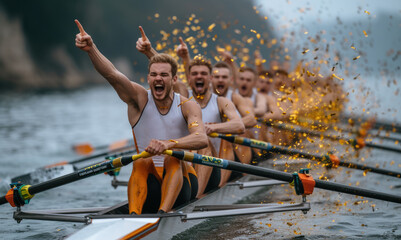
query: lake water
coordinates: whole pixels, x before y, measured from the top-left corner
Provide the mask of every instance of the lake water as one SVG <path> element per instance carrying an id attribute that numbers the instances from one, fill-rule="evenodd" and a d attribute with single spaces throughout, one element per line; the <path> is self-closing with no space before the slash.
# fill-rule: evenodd
<path id="1" fill-rule="evenodd" d="M 41 166 L 66 160 L 71 160 L 79 158 L 71 149 L 71 145 L 82 142 L 91 142 L 95 147 L 123 139 L 131 138 L 131 129 L 127 119 L 126 107 L 110 86 L 89 88 L 72 92 L 57 92 L 38 94 L 1 94 L 0 99 L 0 194 L 4 195 L 8 188 L 6 185 L 13 176 L 17 176 Z M 401 205 L 377 200 L 357 198 L 354 196 L 315 189 L 315 193 L 308 198 L 312 208 L 306 216 L 300 212 L 268 214 L 211 220 L 199 227 L 177 236 L 176 239 L 295 239 L 401 239 Z M 126 189 L 122 187 L 113 190 L 110 184 L 111 177 L 102 174 L 77 182 L 37 194 L 28 205 L 24 206 L 24 210 L 109 206 L 126 199 Z M 61 239 L 83 226 L 80 224 L 44 221 L 24 220 L 18 225 L 12 218 L 13 209 L 8 205 L 0 205 L 0 239 Z M 361 171 L 337 169 L 331 172 L 333 179 L 337 182 L 394 194 L 401 196 L 401 180 L 371 173 L 364 176 Z M 361 151 L 360 155 L 366 164 L 401 171 L 400 155 L 392 152 L 366 149 Z M 293 194 L 293 190 L 287 186 L 277 186 L 253 196 L 249 201 L 258 202 L 299 202 L 300 198 Z M 131 166 L 122 169 L 120 180 L 128 179 Z M 393 101 L 392 109 L 398 109 Z M 391 141 L 382 144 L 395 145 Z"/>

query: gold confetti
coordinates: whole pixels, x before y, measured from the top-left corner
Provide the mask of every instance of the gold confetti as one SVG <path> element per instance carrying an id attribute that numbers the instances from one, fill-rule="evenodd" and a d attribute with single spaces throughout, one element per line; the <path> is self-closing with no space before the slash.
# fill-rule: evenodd
<path id="1" fill-rule="evenodd" d="M 364 29 L 363 32 L 366 38 L 367 36 L 368 38 L 368 35 Z"/>
<path id="2" fill-rule="evenodd" d="M 358 57 L 353 58 L 353 60 L 356 60 L 360 58 L 360 56 L 356 56 Z"/>
<path id="3" fill-rule="evenodd" d="M 370 14 L 370 12 L 366 10 L 364 12 L 368 14 L 369 16 Z"/>
<path id="4" fill-rule="evenodd" d="M 190 98 L 180 103 L 177 107 L 179 107 L 185 103 L 193 98 L 193 96 L 190 97 Z"/>
<path id="5" fill-rule="evenodd" d="M 171 139 L 169 139 L 170 142 L 174 142 L 174 143 L 178 144 L 178 141 Z"/>
<path id="6" fill-rule="evenodd" d="M 190 123 L 188 127 L 189 128 L 200 126 L 199 125 L 197 121 Z"/>
<path id="7" fill-rule="evenodd" d="M 303 54 L 307 53 L 309 50 L 310 49 L 306 49 L 301 53 Z"/>
<path id="8" fill-rule="evenodd" d="M 210 32 L 214 30 L 212 29 L 217 25 L 214 23 L 212 24 L 208 27 L 208 31 Z"/>
<path id="9" fill-rule="evenodd" d="M 332 76 L 340 80 L 344 80 L 344 79 L 339 77 L 333 73 Z"/>

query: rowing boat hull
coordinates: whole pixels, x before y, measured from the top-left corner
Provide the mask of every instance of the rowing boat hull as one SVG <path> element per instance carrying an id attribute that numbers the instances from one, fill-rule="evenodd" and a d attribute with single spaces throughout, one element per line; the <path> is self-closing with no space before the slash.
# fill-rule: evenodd
<path id="1" fill-rule="evenodd" d="M 144 239 L 169 239 L 178 234 L 188 229 L 205 221 L 205 218 L 202 219 L 183 221 L 179 215 L 174 217 L 158 218 L 125 218 L 103 219 L 93 219 L 90 224 L 72 235 L 68 238 L 69 240 L 88 239 L 135 239 L 145 237 Z M 228 185 L 210 193 L 201 199 L 194 201 L 180 208 L 175 212 L 189 213 L 193 212 L 195 206 L 203 205 L 224 204 L 233 204 L 253 194 L 264 187 L 241 188 L 237 185 Z M 252 177 L 248 176 L 244 176 L 238 181 L 247 181 Z"/>

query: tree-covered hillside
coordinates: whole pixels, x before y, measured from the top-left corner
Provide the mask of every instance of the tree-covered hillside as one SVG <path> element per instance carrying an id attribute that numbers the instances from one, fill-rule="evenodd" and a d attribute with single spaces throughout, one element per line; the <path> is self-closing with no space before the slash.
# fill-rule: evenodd
<path id="1" fill-rule="evenodd" d="M 250 1 L 234 0 L 206 1 L 188 1 L 180 0 L 160 1 L 135 1 L 123 0 L 117 1 L 97 0 L 79 1 L 75 0 L 67 1 L 25 1 L 19 0 L 11 1 L 1 0 L 0 5 L 0 23 L 2 27 L 0 34 L 0 90 L 72 89 L 105 81 L 95 71 L 86 55 L 75 47 L 74 40 L 78 31 L 73 19 L 79 19 L 85 29 L 94 39 L 99 49 L 123 72 L 137 82 L 146 73 L 147 59 L 135 50 L 135 43 L 139 36 L 138 26 L 143 26 L 154 47 L 161 52 L 170 52 L 178 42 L 178 37 L 182 36 L 191 46 L 191 54 L 205 54 L 214 61 L 217 46 L 226 48 L 232 51 L 244 62 L 251 64 L 250 57 L 256 48 L 260 48 L 265 58 L 273 54 L 272 50 L 278 48 L 280 41 L 271 42 L 274 37 L 267 17 L 260 14 Z"/>

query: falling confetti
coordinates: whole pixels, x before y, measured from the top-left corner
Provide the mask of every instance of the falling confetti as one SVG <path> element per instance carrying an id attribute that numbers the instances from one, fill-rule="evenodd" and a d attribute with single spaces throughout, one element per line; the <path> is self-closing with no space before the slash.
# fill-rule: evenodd
<path id="1" fill-rule="evenodd" d="M 366 38 L 367 36 L 368 38 L 368 35 L 364 29 L 363 32 Z"/>

